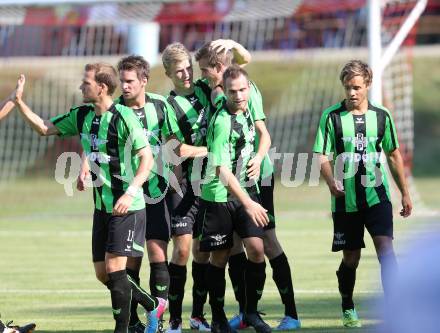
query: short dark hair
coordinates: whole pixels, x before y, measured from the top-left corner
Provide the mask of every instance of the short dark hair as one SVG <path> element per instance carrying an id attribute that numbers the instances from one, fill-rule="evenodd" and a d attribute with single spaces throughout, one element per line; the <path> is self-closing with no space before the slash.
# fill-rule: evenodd
<path id="1" fill-rule="evenodd" d="M 118 71 L 119 72 L 123 70 L 131 71 L 135 71 L 139 80 L 145 79 L 143 78 L 149 79 L 150 73 L 150 65 L 142 56 L 136 55 L 131 55 L 121 59 L 118 63 L 117 67 Z"/>
<path id="2" fill-rule="evenodd" d="M 211 67 L 215 67 L 217 63 L 220 63 L 227 67 L 231 65 L 232 63 L 233 56 L 231 51 L 224 52 L 222 53 L 218 53 L 210 46 L 212 42 L 207 42 L 209 43 L 206 43 L 196 52 L 195 57 L 196 61 L 199 61 L 206 58 L 208 61 L 208 65 Z"/>
<path id="3" fill-rule="evenodd" d="M 94 63 L 90 64 L 86 64 L 85 69 L 86 72 L 93 71 L 95 75 L 95 80 L 97 83 L 104 84 L 108 87 L 108 95 L 111 96 L 114 92 L 118 84 L 117 73 L 115 69 L 112 65 L 105 63 Z"/>
<path id="4" fill-rule="evenodd" d="M 352 60 L 346 63 L 341 71 L 340 76 L 340 81 L 344 84 L 348 80 L 352 79 L 355 76 L 359 76 L 363 77 L 365 83 L 368 87 L 371 83 L 373 78 L 373 74 L 371 69 L 368 64 L 360 60 Z"/>
<path id="5" fill-rule="evenodd" d="M 249 76 L 247 72 L 242 68 L 238 65 L 231 65 L 231 66 L 227 68 L 223 74 L 223 86 L 225 86 L 226 80 L 229 79 L 235 79 L 241 76 L 242 74 L 249 82 Z"/>

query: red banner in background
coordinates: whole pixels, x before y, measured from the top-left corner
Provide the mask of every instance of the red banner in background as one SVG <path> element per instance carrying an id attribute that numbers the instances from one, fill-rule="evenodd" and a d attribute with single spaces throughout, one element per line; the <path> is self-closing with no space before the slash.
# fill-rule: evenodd
<path id="1" fill-rule="evenodd" d="M 225 15 L 229 12 L 232 7 L 234 0 L 218 0 L 216 1 L 194 1 L 179 3 L 165 3 L 162 8 L 159 14 L 156 16 L 155 21 L 162 24 L 185 23 L 189 22 L 193 23 L 214 22 L 221 21 Z"/>
<path id="2" fill-rule="evenodd" d="M 79 26 L 87 24 L 89 11 L 87 7 L 79 6 L 59 6 L 55 7 L 31 7 L 27 8 L 26 13 L 23 24 L 26 25 L 51 26 L 59 26 L 68 25 Z"/>

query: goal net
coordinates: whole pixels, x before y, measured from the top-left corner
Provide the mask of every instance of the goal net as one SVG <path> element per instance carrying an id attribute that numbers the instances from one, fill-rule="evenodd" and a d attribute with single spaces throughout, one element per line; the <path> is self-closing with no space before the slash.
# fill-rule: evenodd
<path id="1" fill-rule="evenodd" d="M 265 0 L 169 1 L 117 1 L 107 4 L 48 6 L 0 6 L 0 68 L 3 80 L 0 84 L 0 97 L 6 96 L 13 87 L 18 73 L 27 73 L 25 100 L 37 114 L 45 119 L 68 110 L 70 106 L 81 102 L 79 83 L 84 63 L 103 60 L 115 64 L 120 56 L 132 53 L 131 42 L 136 25 L 152 23 L 159 27 L 158 47 L 161 51 L 169 42 L 180 41 L 193 51 L 207 41 L 219 38 L 230 38 L 239 42 L 252 52 L 255 60 L 280 62 L 273 71 L 283 70 L 283 64 L 290 63 L 294 71 L 286 79 L 276 101 L 265 106 L 273 144 L 277 152 L 286 153 L 310 152 L 321 111 L 343 98 L 341 86 L 337 79 L 343 63 L 354 58 L 367 59 L 367 12 L 365 0 L 272 0 L 269 5 Z M 0 123 L 0 185 L 26 173 L 44 173 L 53 175 L 54 161 L 62 151 L 80 151 L 78 140 L 40 139 L 14 112 Z M 415 27 L 406 39 L 404 44 L 385 71 L 383 83 L 384 104 L 393 114 L 407 166 L 411 166 L 413 151 L 412 62 L 411 47 L 414 43 L 416 31 Z M 382 41 L 387 44 L 414 6 L 416 1 L 383 1 L 382 14 Z M 155 92 L 166 94 L 170 87 L 160 81 L 155 87 Z M 263 84 L 259 86 L 263 92 L 270 89 Z"/>

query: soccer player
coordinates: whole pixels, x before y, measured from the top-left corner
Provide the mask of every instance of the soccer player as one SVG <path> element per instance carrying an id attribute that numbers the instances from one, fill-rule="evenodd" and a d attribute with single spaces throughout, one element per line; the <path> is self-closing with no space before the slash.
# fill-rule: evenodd
<path id="1" fill-rule="evenodd" d="M 95 207 L 93 222 L 92 241 L 93 260 L 96 276 L 110 291 L 115 322 L 114 333 L 126 333 L 128 329 L 130 310 L 130 301 L 133 296 L 152 315 L 148 317 L 152 320 L 145 332 L 156 333 L 158 319 L 166 309 L 166 300 L 148 295 L 133 279 L 127 277 L 126 266 L 128 257 L 139 257 L 143 255 L 145 238 L 145 204 L 141 187 L 147 178 L 153 161 L 152 155 L 139 120 L 130 108 L 114 103 L 111 97 L 117 85 L 117 73 L 112 66 L 102 63 L 86 64 L 81 87 L 84 105 L 72 108 L 69 113 L 63 114 L 44 121 L 28 107 L 21 98 L 25 80 L 24 75 L 20 77 L 15 102 L 21 114 L 34 130 L 43 136 L 56 135 L 66 137 L 79 135 L 83 149 L 88 158 L 92 173 Z"/>
<path id="2" fill-rule="evenodd" d="M 206 140 L 206 134 L 209 121 L 214 111 L 211 101 L 211 89 L 206 80 L 193 81 L 193 70 L 191 56 L 186 48 L 180 43 L 174 43 L 167 46 L 162 55 L 163 64 L 167 75 L 173 83 L 173 88 L 168 99 L 175 112 L 169 114 L 169 124 L 172 138 L 178 141 L 176 152 L 178 156 L 186 159 L 181 166 L 181 186 L 183 193 L 183 197 L 176 193 L 173 194 L 174 215 L 172 219 L 173 255 L 169 266 L 170 276 L 170 326 L 167 333 L 180 333 L 182 326 L 182 305 L 186 275 L 186 269 L 191 247 L 191 241 L 193 251 L 192 274 L 194 282 L 192 291 L 193 299 L 193 306 L 190 321 L 190 328 L 208 332 L 210 328 L 203 314 L 203 308 L 207 295 L 207 289 L 205 277 L 208 265 L 209 253 L 199 252 L 199 242 L 198 237 L 201 229 L 196 226 L 196 217 L 199 209 L 200 181 L 203 175 L 204 165 L 202 158 L 207 155 Z M 225 49 L 232 49 L 234 60 L 239 63 L 245 63 L 249 61 L 250 55 L 241 45 L 231 40 L 218 40 L 213 42 L 215 47 L 221 52 Z"/>
<path id="3" fill-rule="evenodd" d="M 331 192 L 331 202 L 334 231 L 332 251 L 342 251 L 342 260 L 336 273 L 342 300 L 342 319 L 344 327 L 361 327 L 353 300 L 356 272 L 360 260 L 361 248 L 365 247 L 363 238 L 365 227 L 371 235 L 381 267 L 382 285 L 386 296 L 389 285 L 386 277 L 398 267 L 393 248 L 393 214 L 388 183 L 382 160 L 382 150 L 387 155 L 391 172 L 401 193 L 402 208 L 400 215 L 406 218 L 411 215 L 412 205 L 404 173 L 404 167 L 393 119 L 390 113 L 387 109 L 368 100 L 367 96 L 372 80 L 372 72 L 367 64 L 359 60 L 353 60 L 344 65 L 339 77 L 345 92 L 345 100 L 326 109 L 322 114 L 313 150 L 320 154 L 321 172 Z M 332 158 L 334 162 L 334 173 L 331 162 Z"/>
<path id="4" fill-rule="evenodd" d="M 166 118 L 170 108 L 164 97 L 144 91 L 149 79 L 150 69 L 149 63 L 141 56 L 131 55 L 120 60 L 117 66 L 122 92 L 122 96 L 116 99 L 115 103 L 130 107 L 139 119 L 144 129 L 145 134 L 152 150 L 155 164 L 149 178 L 143 186 L 144 196 L 146 200 L 146 235 L 147 252 L 150 264 L 150 288 L 151 294 L 164 299 L 168 298 L 169 277 L 167 259 L 167 247 L 170 236 L 170 216 L 167 191 L 168 187 L 168 169 L 163 163 L 161 145 L 168 135 L 168 130 Z M 137 301 L 132 298 L 131 307 L 129 332 L 138 333 L 144 332 L 145 327 L 137 315 Z M 127 273 L 138 285 L 140 282 L 140 272 L 142 257 L 130 259 L 127 264 Z M 84 162 L 78 182 L 82 184 L 89 171 L 88 165 Z M 159 325 L 159 332 L 162 328 L 160 320 Z M 79 185 L 80 189 L 84 189 L 84 185 Z"/>
<path id="5" fill-rule="evenodd" d="M 275 231 L 275 222 L 273 192 L 274 191 L 273 168 L 271 161 L 266 153 L 270 147 L 271 143 L 270 136 L 265 125 L 265 115 L 263 109 L 262 96 L 254 82 L 250 81 L 250 96 L 248 104 L 249 109 L 255 123 L 256 133 L 256 155 L 249 161 L 248 172 L 248 177 L 257 177 L 259 181 L 260 195 L 263 207 L 269 212 L 270 223 L 264 228 L 264 238 L 263 236 L 265 254 L 268 258 L 273 271 L 273 277 L 278 289 L 285 308 L 284 316 L 277 328 L 281 330 L 288 330 L 300 328 L 296 307 L 290 267 L 288 260 L 277 238 Z M 233 286 L 236 299 L 239 304 L 239 314 L 230 320 L 230 324 L 233 329 L 246 328 L 247 324 L 243 320 L 243 314 L 245 302 L 245 288 L 244 273 L 247 259 L 241 242 L 235 237 L 234 247 L 229 258 L 229 274 Z M 231 65 L 231 56 L 226 53 L 219 53 L 209 44 L 205 44 L 196 54 L 196 58 L 203 76 L 207 78 L 213 87 L 222 88 L 222 76 L 227 67 Z"/>
<path id="6" fill-rule="evenodd" d="M 171 109 L 163 96 L 144 91 L 149 79 L 150 67 L 148 63 L 143 57 L 133 55 L 121 59 L 117 66 L 121 85 L 122 95 L 115 102 L 127 106 L 132 109 L 141 122 L 153 153 L 155 163 L 149 178 L 143 186 L 143 190 L 147 200 L 146 205 L 146 238 L 147 252 L 150 264 L 150 294 L 164 299 L 168 299 L 169 278 L 167 258 L 167 248 L 170 237 L 170 216 L 167 191 L 168 187 L 168 169 L 163 163 L 161 145 L 169 134 L 166 119 Z M 132 300 L 130 327 L 133 333 L 142 332 L 142 325 L 136 313 L 136 301 Z M 127 267 L 127 272 L 135 281 L 139 281 L 139 275 L 142 258 L 136 258 L 134 264 Z M 159 331 L 163 330 L 160 322 Z"/>
<path id="7" fill-rule="evenodd" d="M 207 136 L 208 160 L 206 175 L 202 189 L 202 196 L 200 216 L 203 220 L 200 241 L 200 250 L 210 252 L 210 261 L 207 271 L 207 275 L 210 303 L 212 311 L 211 332 L 232 332 L 224 311 L 225 279 L 225 269 L 233 243 L 233 232 L 236 231 L 245 244 L 248 257 L 245 272 L 245 296 L 246 303 L 244 311 L 245 320 L 259 332 L 271 332 L 270 328 L 261 318 L 257 312 L 257 304 L 265 283 L 265 268 L 263 239 L 263 228 L 269 221 L 266 211 L 260 204 L 259 193 L 256 178 L 248 178 L 247 167 L 254 153 L 255 129 L 254 121 L 248 109 L 248 103 L 250 86 L 247 73 L 236 64 L 224 71 L 223 80 L 226 99 L 222 95 L 222 89 L 218 87 L 213 91 L 217 110 L 210 123 Z"/>

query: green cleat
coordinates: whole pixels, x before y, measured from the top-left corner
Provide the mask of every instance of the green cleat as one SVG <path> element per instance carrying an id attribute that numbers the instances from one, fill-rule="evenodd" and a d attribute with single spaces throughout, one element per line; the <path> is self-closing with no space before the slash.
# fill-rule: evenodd
<path id="1" fill-rule="evenodd" d="M 343 311 L 342 319 L 343 325 L 343 326 L 349 328 L 358 328 L 362 327 L 361 323 L 358 317 L 357 313 L 355 309 L 350 309 Z"/>

